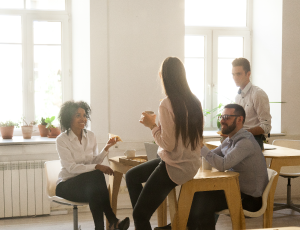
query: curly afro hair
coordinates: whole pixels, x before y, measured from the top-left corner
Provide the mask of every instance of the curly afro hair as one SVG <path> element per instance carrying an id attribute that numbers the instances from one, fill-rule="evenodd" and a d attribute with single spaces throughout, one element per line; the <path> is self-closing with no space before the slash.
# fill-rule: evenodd
<path id="1" fill-rule="evenodd" d="M 81 108 L 85 110 L 86 116 L 87 119 L 90 120 L 91 109 L 89 105 L 86 102 L 82 101 L 75 102 L 73 100 L 69 101 L 68 101 L 62 104 L 59 114 L 58 118 L 60 123 L 62 133 L 63 132 L 67 130 L 67 134 L 69 134 L 69 129 L 70 131 L 72 121 L 74 116 L 79 108 Z"/>

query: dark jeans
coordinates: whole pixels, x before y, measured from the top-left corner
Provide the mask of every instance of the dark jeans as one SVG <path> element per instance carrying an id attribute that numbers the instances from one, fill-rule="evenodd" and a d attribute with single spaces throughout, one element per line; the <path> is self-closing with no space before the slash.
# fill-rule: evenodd
<path id="1" fill-rule="evenodd" d="M 187 226 L 188 226 L 189 230 L 215 230 L 215 212 L 218 212 L 228 208 L 226 200 L 225 193 L 222 189 L 217 191 L 210 191 L 198 192 L 194 194 L 194 196 L 191 208 Z M 243 209 L 254 212 L 260 209 L 262 205 L 262 197 L 257 198 L 241 193 L 242 203 Z"/>
<path id="2" fill-rule="evenodd" d="M 103 172 L 95 170 L 90 172 L 84 173 L 60 183 L 57 185 L 56 192 L 57 196 L 61 197 L 68 200 L 76 202 L 88 202 L 94 221 L 96 230 L 104 230 L 104 226 L 103 213 L 104 212 L 110 224 L 118 221 L 118 220 L 112 210 L 110 204 L 108 190 L 106 184 L 105 178 Z"/>
<path id="3" fill-rule="evenodd" d="M 151 230 L 150 219 L 154 212 L 164 200 L 173 188 L 174 188 L 178 185 L 169 178 L 166 168 L 165 162 L 160 159 L 155 159 L 148 162 L 143 163 L 129 170 L 126 174 L 126 181 L 132 205 L 133 209 L 133 217 L 135 225 L 136 230 Z M 142 183 L 146 182 L 143 188 Z"/>

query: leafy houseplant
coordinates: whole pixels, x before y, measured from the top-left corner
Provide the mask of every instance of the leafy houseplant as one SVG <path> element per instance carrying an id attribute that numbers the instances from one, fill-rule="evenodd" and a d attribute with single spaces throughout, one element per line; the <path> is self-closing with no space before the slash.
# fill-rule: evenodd
<path id="1" fill-rule="evenodd" d="M 38 126 L 41 138 L 42 137 L 47 137 L 49 133 L 49 130 L 45 127 L 47 126 L 47 122 L 44 120 L 47 120 L 42 117 L 39 125 Z"/>
<path id="2" fill-rule="evenodd" d="M 48 135 L 49 138 L 55 138 L 61 133 L 60 128 L 54 126 L 52 123 L 55 119 L 55 116 L 50 117 L 52 118 L 46 118 L 45 121 L 47 124 L 46 129 L 47 127 L 50 131 Z"/>
<path id="3" fill-rule="evenodd" d="M 0 122 L 0 128 L 1 134 L 3 139 L 12 139 L 13 135 L 14 127 L 19 127 L 19 124 L 17 123 L 15 123 L 11 121 L 7 121 L 5 122 Z"/>
<path id="4" fill-rule="evenodd" d="M 208 111 L 206 110 L 203 111 L 204 116 L 206 116 L 215 112 L 217 112 L 217 113 L 213 118 L 213 119 L 216 118 L 221 115 L 222 110 L 223 112 L 224 106 L 221 102 L 219 105 L 211 110 Z M 221 130 L 221 125 L 219 120 L 217 118 L 217 124 L 218 130 Z"/>

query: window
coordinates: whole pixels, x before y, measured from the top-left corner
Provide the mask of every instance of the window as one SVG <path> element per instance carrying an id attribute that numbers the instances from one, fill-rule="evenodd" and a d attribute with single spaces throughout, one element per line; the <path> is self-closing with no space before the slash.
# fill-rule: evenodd
<path id="1" fill-rule="evenodd" d="M 224 105 L 234 101 L 236 95 L 238 90 L 232 78 L 232 67 L 231 62 L 238 57 L 246 57 L 251 63 L 250 40 L 250 29 L 249 10 L 250 1 L 244 0 L 185 0 L 185 65 L 189 84 L 192 91 L 200 100 L 204 110 L 209 111 L 215 108 L 221 103 Z M 205 130 L 211 130 L 216 129 L 216 117 L 217 111 L 205 117 Z"/>
<path id="2" fill-rule="evenodd" d="M 11 120 L 18 123 L 24 116 L 27 121 L 38 120 L 43 117 L 57 116 L 61 105 L 64 100 L 71 98 L 71 86 L 69 74 L 70 70 L 69 63 L 69 38 L 68 1 L 62 0 L 0 0 L 0 31 L 6 31 L 0 35 L 0 100 L 2 107 L 0 115 L 0 121 Z"/>

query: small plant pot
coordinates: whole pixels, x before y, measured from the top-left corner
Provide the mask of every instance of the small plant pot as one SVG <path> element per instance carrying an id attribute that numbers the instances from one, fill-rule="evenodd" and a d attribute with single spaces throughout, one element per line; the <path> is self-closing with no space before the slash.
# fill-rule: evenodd
<path id="1" fill-rule="evenodd" d="M 0 127 L 1 135 L 3 139 L 12 139 L 14 130 L 14 126 L 9 126 L 7 127 Z"/>
<path id="2" fill-rule="evenodd" d="M 21 126 L 23 138 L 26 139 L 31 139 L 32 134 L 33 130 L 33 126 Z"/>
<path id="3" fill-rule="evenodd" d="M 46 125 L 38 125 L 39 130 L 41 138 L 42 137 L 47 137 L 49 133 L 49 129 L 46 128 Z"/>
<path id="4" fill-rule="evenodd" d="M 48 135 L 48 138 L 55 138 L 61 133 L 60 128 L 50 128 L 50 131 Z"/>

